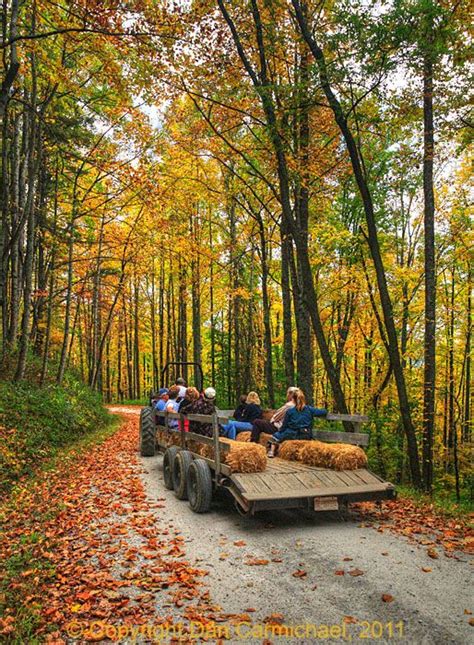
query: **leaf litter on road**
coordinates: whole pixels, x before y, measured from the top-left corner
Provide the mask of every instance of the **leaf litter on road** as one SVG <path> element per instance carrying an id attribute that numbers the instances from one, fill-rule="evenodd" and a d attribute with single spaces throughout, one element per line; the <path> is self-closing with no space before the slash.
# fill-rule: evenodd
<path id="1" fill-rule="evenodd" d="M 161 622 L 171 625 L 178 619 L 211 622 L 221 618 L 218 606 L 213 604 L 204 587 L 205 571 L 194 566 L 186 559 L 183 537 L 170 525 L 161 527 L 153 509 L 164 504 L 153 504 L 148 500 L 140 477 L 141 467 L 137 456 L 138 432 L 138 414 L 122 411 L 123 423 L 115 434 L 82 454 L 73 451 L 53 470 L 18 488 L 15 494 L 1 509 L 0 557 L 5 562 L 24 562 L 29 564 L 16 571 L 11 568 L 3 599 L 4 610 L 0 625 L 0 634 L 14 633 L 19 611 L 31 613 L 35 639 L 60 643 L 71 619 L 84 627 L 84 639 L 88 638 L 87 626 L 93 621 L 102 620 L 135 625 Z"/>

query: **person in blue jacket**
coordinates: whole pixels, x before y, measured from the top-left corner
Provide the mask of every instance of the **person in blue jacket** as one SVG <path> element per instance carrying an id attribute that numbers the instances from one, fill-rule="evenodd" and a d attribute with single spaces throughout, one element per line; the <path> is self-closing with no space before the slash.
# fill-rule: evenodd
<path id="1" fill-rule="evenodd" d="M 287 440 L 299 440 L 312 439 L 312 427 L 314 417 L 327 417 L 327 410 L 310 406 L 306 402 L 304 392 L 299 388 L 293 393 L 293 398 L 295 405 L 286 412 L 282 426 L 278 431 L 273 434 L 270 443 L 269 457 L 275 457 L 279 444 Z"/>

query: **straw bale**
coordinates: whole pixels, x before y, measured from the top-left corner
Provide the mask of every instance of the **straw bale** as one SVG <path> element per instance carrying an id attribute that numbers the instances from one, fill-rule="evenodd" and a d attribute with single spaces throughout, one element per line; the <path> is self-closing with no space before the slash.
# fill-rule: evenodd
<path id="1" fill-rule="evenodd" d="M 230 452 L 226 454 L 225 462 L 230 467 L 232 472 L 239 473 L 255 473 L 264 471 L 267 463 L 267 457 L 265 448 L 259 444 L 251 443 L 235 442 L 237 445 L 231 447 Z"/>
<path id="2" fill-rule="evenodd" d="M 313 440 L 304 442 L 306 445 L 301 449 L 300 460 L 304 463 L 311 466 L 327 468 L 328 467 L 328 455 L 332 446 L 319 441 L 311 441 Z"/>
<path id="3" fill-rule="evenodd" d="M 244 432 L 239 432 L 236 436 L 236 440 L 240 442 L 250 442 L 251 436 L 251 431 L 242 431 Z"/>
<path id="4" fill-rule="evenodd" d="M 230 447 L 230 451 L 225 453 L 221 452 L 221 460 L 230 467 L 232 472 L 239 473 L 250 473 L 261 472 L 265 470 L 267 461 L 266 452 L 264 447 L 254 443 L 247 442 L 235 441 L 221 437 L 220 442 L 227 443 Z M 214 447 L 210 445 L 203 445 L 200 449 L 200 455 L 213 460 L 215 455 Z"/>
<path id="5" fill-rule="evenodd" d="M 289 440 L 282 443 L 279 449 L 278 456 L 283 459 L 290 460 L 301 461 L 301 454 L 304 448 L 308 445 L 309 441 L 307 440 Z"/>
<path id="6" fill-rule="evenodd" d="M 363 449 L 357 446 L 348 444 L 330 444 L 331 449 L 328 453 L 327 460 L 327 467 L 337 470 L 353 470 L 367 467 L 367 457 Z"/>
<path id="7" fill-rule="evenodd" d="M 251 431 L 243 431 L 236 436 L 236 440 L 240 442 L 251 442 Z M 261 433 L 259 441 L 259 444 L 266 447 L 269 441 L 272 437 L 272 435 L 267 433 Z"/>

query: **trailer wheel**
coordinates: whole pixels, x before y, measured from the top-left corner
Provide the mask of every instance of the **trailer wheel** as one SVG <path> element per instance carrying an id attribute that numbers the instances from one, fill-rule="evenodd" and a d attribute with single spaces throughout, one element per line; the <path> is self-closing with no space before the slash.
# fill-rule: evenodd
<path id="1" fill-rule="evenodd" d="M 210 468 L 206 462 L 202 459 L 197 458 L 189 465 L 187 480 L 187 492 L 191 509 L 197 513 L 203 513 L 210 510 L 212 499 L 212 480 Z"/>
<path id="2" fill-rule="evenodd" d="M 146 407 L 141 410 L 140 417 L 140 454 L 144 457 L 151 457 L 155 455 L 156 429 L 153 411 L 151 407 Z"/>
<path id="3" fill-rule="evenodd" d="M 185 450 L 180 450 L 175 457 L 172 470 L 173 476 L 173 487 L 177 498 L 181 500 L 185 500 L 188 498 L 187 493 L 187 481 L 188 469 L 193 460 L 192 452 Z"/>
<path id="4" fill-rule="evenodd" d="M 165 450 L 163 461 L 163 476 L 165 488 L 169 490 L 173 490 L 173 465 L 176 455 L 178 452 L 178 446 L 171 446 Z"/>

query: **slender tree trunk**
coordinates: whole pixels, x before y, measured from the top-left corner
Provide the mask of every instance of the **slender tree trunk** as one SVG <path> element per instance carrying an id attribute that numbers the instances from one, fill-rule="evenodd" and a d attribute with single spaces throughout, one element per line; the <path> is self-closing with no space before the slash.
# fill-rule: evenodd
<path id="1" fill-rule="evenodd" d="M 214 273 L 213 250 L 212 223 L 211 214 L 209 212 L 209 245 L 211 257 L 210 260 L 210 322 L 211 328 L 210 332 L 211 350 L 211 384 L 214 389 L 216 385 L 216 335 L 215 320 L 214 297 Z"/>
<path id="2" fill-rule="evenodd" d="M 424 260 L 425 306 L 424 352 L 423 449 L 423 477 L 425 489 L 431 492 L 433 483 L 433 445 L 435 414 L 436 349 L 436 276 L 435 253 L 435 207 L 433 181 L 434 147 L 433 102 L 433 66 L 431 46 L 425 56 L 423 70 L 424 101 L 423 105 L 424 135 L 423 182 L 424 202 Z"/>
<path id="3" fill-rule="evenodd" d="M 283 313 L 283 341 L 284 349 L 283 353 L 285 372 L 285 378 L 287 387 L 295 385 L 295 372 L 293 352 L 292 310 L 291 305 L 290 274 L 290 257 L 292 245 L 292 241 L 290 236 L 281 229 L 281 282 Z"/>
<path id="4" fill-rule="evenodd" d="M 266 238 L 264 224 L 262 217 L 258 218 L 260 242 L 262 293 L 263 319 L 264 323 L 264 351 L 265 355 L 264 364 L 264 369 L 265 379 L 268 395 L 268 400 L 270 408 L 275 409 L 274 383 L 273 374 L 272 339 L 271 320 L 270 303 L 268 291 L 268 279 L 269 275 Z"/>
<path id="5" fill-rule="evenodd" d="M 300 231 L 293 217 L 291 204 L 289 174 L 285 150 L 285 144 L 279 131 L 277 116 L 272 97 L 273 88 L 268 76 L 263 28 L 258 7 L 256 0 L 251 0 L 252 14 L 255 26 L 260 68 L 258 74 L 253 68 L 243 48 L 236 28 L 227 10 L 224 0 L 218 0 L 219 8 L 231 31 L 238 54 L 260 98 L 262 106 L 266 116 L 269 134 L 274 150 L 277 167 L 280 200 L 284 225 L 290 229 L 295 242 L 298 258 L 298 269 L 301 273 L 305 305 L 309 311 L 312 324 L 325 368 L 328 374 L 337 408 L 342 413 L 348 412 L 345 399 L 326 340 L 320 317 L 307 244 L 307 235 L 305 231 Z M 353 429 L 352 424 L 347 424 L 348 429 Z"/>
<path id="6" fill-rule="evenodd" d="M 35 54 L 31 54 L 31 80 L 32 84 L 31 95 L 31 115 L 29 121 L 30 136 L 29 141 L 29 151 L 27 163 L 27 170 L 28 192 L 25 206 L 27 215 L 27 230 L 26 251 L 23 276 L 24 281 L 22 326 L 18 360 L 15 376 L 16 381 L 22 380 L 25 374 L 29 345 L 33 276 L 34 254 L 35 246 L 36 224 L 35 202 L 36 194 L 36 181 L 42 155 L 41 126 L 36 123 L 37 89 L 36 64 Z M 32 22 L 32 32 L 35 33 L 36 12 L 34 11 Z"/>
<path id="7" fill-rule="evenodd" d="M 291 281 L 293 296 L 293 303 L 295 314 L 297 338 L 296 339 L 296 361 L 297 383 L 300 388 L 304 391 L 308 401 L 312 403 L 313 393 L 313 370 L 314 358 L 311 335 L 311 322 L 307 307 L 305 306 L 304 293 L 304 287 L 302 283 L 302 272 L 297 269 L 294 256 L 293 246 L 290 247 L 290 261 Z"/>
<path id="8" fill-rule="evenodd" d="M 157 360 L 156 337 L 156 304 L 155 281 L 155 261 L 153 257 L 152 261 L 151 278 L 151 291 L 150 314 L 151 335 L 152 347 L 152 389 L 155 390 L 159 387 L 159 381 Z"/>
<path id="9" fill-rule="evenodd" d="M 193 347 L 193 361 L 201 365 L 202 363 L 202 349 L 201 326 L 201 290 L 200 286 L 201 280 L 201 271 L 199 254 L 195 253 L 192 258 L 191 267 L 192 294 L 192 325 Z M 195 221 L 191 215 L 190 222 L 190 234 L 196 249 L 199 243 L 198 226 L 199 228 L 198 213 L 198 208 L 196 208 Z M 198 383 L 198 374 L 196 368 L 194 371 L 194 380 L 196 387 Z"/>
<path id="10" fill-rule="evenodd" d="M 470 264 L 468 261 L 467 300 L 467 314 L 466 349 L 466 375 L 464 397 L 463 427 L 462 432 L 463 442 L 471 442 L 471 400 L 472 396 L 471 371 L 471 349 L 472 327 L 472 273 Z"/>
<path id="11" fill-rule="evenodd" d="M 134 348 L 133 352 L 134 360 L 134 370 L 135 392 L 136 398 L 140 400 L 141 394 L 140 371 L 140 361 L 139 320 L 139 281 L 137 277 L 135 277 L 134 286 L 134 306 L 133 317 L 134 339 Z"/>

